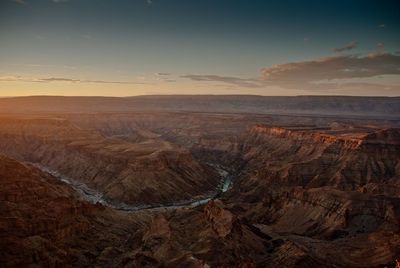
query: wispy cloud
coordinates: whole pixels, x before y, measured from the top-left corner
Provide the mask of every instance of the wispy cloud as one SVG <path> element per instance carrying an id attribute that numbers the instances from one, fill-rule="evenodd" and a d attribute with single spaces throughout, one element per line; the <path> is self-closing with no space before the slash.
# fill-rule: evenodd
<path id="1" fill-rule="evenodd" d="M 93 38 L 93 36 L 89 34 L 84 34 L 80 35 L 83 39 L 88 40 L 92 40 Z"/>
<path id="2" fill-rule="evenodd" d="M 176 82 L 176 80 L 174 76 L 170 73 L 164 72 L 158 72 L 153 74 L 152 79 L 156 80 L 156 81 L 169 83 Z"/>
<path id="3" fill-rule="evenodd" d="M 183 75 L 179 77 L 183 78 L 190 79 L 194 81 L 198 81 L 217 82 L 222 82 L 242 87 L 252 88 L 256 88 L 261 86 L 256 79 L 244 78 L 235 77 L 229 76 L 209 75 L 199 75 L 191 74 L 189 75 Z"/>
<path id="4" fill-rule="evenodd" d="M 268 85 L 276 85 L 287 88 L 292 88 L 312 90 L 317 90 L 345 88 L 353 88 L 357 86 L 367 88 L 389 88 L 384 85 L 368 83 L 352 83 L 347 80 L 362 79 L 374 77 L 382 75 L 400 75 L 400 56 L 395 54 L 385 53 L 374 53 L 367 56 L 340 56 L 320 58 L 315 60 L 289 63 L 276 65 L 271 67 L 263 68 L 261 71 L 263 82 Z M 396 85 L 396 89 L 400 88 Z"/>
<path id="5" fill-rule="evenodd" d="M 118 81 L 96 80 L 89 80 L 79 79 L 69 78 L 59 77 L 37 78 L 33 77 L 17 76 L 0 76 L 0 82 L 26 82 L 47 83 L 57 82 L 78 83 L 87 83 L 108 84 L 144 84 L 144 83 L 128 81 Z"/>
<path id="6" fill-rule="evenodd" d="M 22 5 L 26 5 L 28 3 L 26 1 L 22 0 L 11 0 L 14 2 Z"/>
<path id="7" fill-rule="evenodd" d="M 200 75 L 192 74 L 179 76 L 182 78 L 190 79 L 194 81 L 205 82 L 221 82 L 238 87 L 249 88 L 258 88 L 279 87 L 288 89 L 311 90 L 317 91 L 328 90 L 342 90 L 349 89 L 353 90 L 358 87 L 370 90 L 399 90 L 400 86 L 392 85 L 384 85 L 379 83 L 367 82 L 363 82 L 363 79 L 384 75 L 400 75 L 400 55 L 388 53 L 376 52 L 365 56 L 347 55 L 318 58 L 314 60 L 294 62 L 276 65 L 261 69 L 261 76 L 259 79 L 235 77 L 231 76 L 207 75 Z"/>
<path id="8" fill-rule="evenodd" d="M 13 66 L 17 66 L 33 68 L 56 68 L 69 69 L 73 70 L 78 68 L 75 66 L 63 65 L 59 65 L 41 64 L 32 63 L 28 63 L 26 64 L 10 64 Z"/>
<path id="9" fill-rule="evenodd" d="M 66 78 L 54 77 L 56 78 L 50 77 L 52 78 L 42 78 L 37 81 L 44 82 L 81 82 L 81 80 L 77 79 Z"/>
<path id="10" fill-rule="evenodd" d="M 380 51 L 384 51 L 385 50 L 385 46 L 384 42 L 379 42 L 378 44 L 377 42 L 376 48 Z"/>
<path id="11" fill-rule="evenodd" d="M 25 0 L 10 0 L 16 3 L 21 5 L 28 6 L 28 2 Z M 48 0 L 51 2 L 55 3 L 55 4 L 68 2 L 70 0 Z"/>
<path id="12" fill-rule="evenodd" d="M 371 77 L 379 75 L 394 74 L 400 74 L 400 56 L 388 53 L 377 53 L 366 56 L 340 56 L 320 58 L 315 60 L 289 63 L 276 65 L 271 67 L 261 69 L 263 81 L 279 83 L 288 83 L 309 82 L 330 79 L 361 78 L 366 77 Z"/>
<path id="13" fill-rule="evenodd" d="M 201 74 L 189 74 L 178 76 L 165 72 L 153 73 L 150 80 L 156 80 L 162 82 L 176 82 L 176 78 L 187 79 L 194 81 L 210 83 L 211 86 L 217 86 L 214 84 L 229 86 L 233 89 L 238 88 L 256 88 L 262 90 L 271 87 L 312 91 L 339 92 L 345 93 L 346 89 L 352 92 L 355 90 L 366 90 L 369 92 L 379 92 L 379 90 L 389 92 L 393 95 L 396 90 L 400 91 L 400 86 L 395 83 L 382 80 L 375 77 L 386 75 L 400 75 L 400 54 L 392 53 L 383 53 L 378 50 L 368 55 L 342 55 L 318 58 L 311 60 L 285 63 L 275 65 L 261 69 L 261 74 L 259 78 L 250 78 L 209 74 L 205 75 Z M 10 81 L 15 82 L 58 83 L 86 83 L 109 84 L 148 84 L 144 76 L 141 82 L 138 77 L 132 81 L 100 80 L 53 76 L 47 77 L 32 77 L 15 75 L 17 76 L 0 76 L 0 82 Z M 383 44 L 377 46 L 384 48 Z"/>
<path id="14" fill-rule="evenodd" d="M 357 47 L 357 43 L 356 41 L 352 41 L 341 47 L 335 48 L 332 49 L 333 52 L 341 52 L 351 50 Z"/>

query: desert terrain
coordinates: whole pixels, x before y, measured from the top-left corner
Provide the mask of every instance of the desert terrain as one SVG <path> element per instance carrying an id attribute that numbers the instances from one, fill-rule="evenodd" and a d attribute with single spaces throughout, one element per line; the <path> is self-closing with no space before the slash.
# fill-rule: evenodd
<path id="1" fill-rule="evenodd" d="M 379 97 L 303 97 L 211 96 L 146 96 L 130 98 L 48 97 L 0 98 L 0 266 L 5 267 L 394 267 L 400 258 L 400 99 Z"/>

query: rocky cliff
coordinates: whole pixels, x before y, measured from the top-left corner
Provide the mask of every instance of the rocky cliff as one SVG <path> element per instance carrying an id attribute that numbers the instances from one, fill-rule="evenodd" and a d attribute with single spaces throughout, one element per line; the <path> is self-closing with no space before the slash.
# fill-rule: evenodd
<path id="1" fill-rule="evenodd" d="M 309 117 L 180 113 L 136 113 L 128 114 L 66 114 L 43 116 L 8 116 L 0 119 L 0 152 L 16 158 L 0 157 L 0 266 L 81 267 L 392 267 L 400 255 L 400 193 L 400 135 L 395 123 L 321 117 Z M 132 205 L 170 203 L 208 196 L 210 202 L 189 206 L 162 207 L 122 212 L 109 204 L 113 202 L 125 202 Z M 102 195 L 110 203 L 92 204 L 85 201 L 86 192 L 76 191 L 72 179 L 88 187 L 80 189 Z M 234 183 L 215 197 L 215 190 L 221 179 L 217 171 Z M 24 161 L 42 164 L 41 170 Z"/>
<path id="2" fill-rule="evenodd" d="M 110 201 L 123 202 L 129 204 L 148 204 L 171 203 L 199 198 L 215 190 L 221 179 L 213 169 L 200 163 L 194 159 L 189 151 L 164 141 L 151 139 L 142 142 L 134 143 L 118 139 L 104 137 L 96 132 L 88 130 L 84 130 L 64 119 L 2 119 L 0 126 L 0 152 L 4 153 L 22 160 L 40 164 L 78 181 L 85 183 L 90 187 L 103 193 Z"/>
<path id="3" fill-rule="evenodd" d="M 89 238 L 93 231 L 101 229 L 102 222 L 108 222 L 103 218 L 107 215 L 112 215 L 112 212 L 108 212 L 100 205 L 93 205 L 80 200 L 78 195 L 64 183 L 49 175 L 29 165 L 20 163 L 12 159 L 0 155 L 0 250 L 0 266 L 5 267 L 57 267 L 69 265 L 73 266 L 74 262 L 78 262 L 82 265 L 90 259 L 84 257 L 83 252 L 79 252 L 73 244 L 77 242 L 85 247 L 83 241 Z M 104 239 L 109 241 L 115 230 L 109 230 L 109 235 L 105 235 Z M 121 218 L 115 229 L 119 229 L 123 222 Z M 95 246 L 92 246 L 86 250 L 95 250 Z M 115 219 L 119 218 L 115 215 Z"/>
<path id="4" fill-rule="evenodd" d="M 263 179 L 263 183 L 309 187 L 333 186 L 345 190 L 359 190 L 364 186 L 371 183 L 392 183 L 395 188 L 399 177 L 400 158 L 399 129 L 392 129 L 380 130 L 369 133 L 348 132 L 340 133 L 329 130 L 305 130 L 281 128 L 257 125 L 243 139 L 243 155 L 256 176 Z"/>

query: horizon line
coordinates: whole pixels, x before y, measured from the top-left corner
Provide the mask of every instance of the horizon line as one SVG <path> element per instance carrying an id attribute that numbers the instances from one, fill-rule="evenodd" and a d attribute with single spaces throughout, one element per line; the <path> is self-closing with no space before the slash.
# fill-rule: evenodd
<path id="1" fill-rule="evenodd" d="M 373 98 L 399 98 L 400 95 L 396 96 L 378 95 L 318 95 L 311 95 L 307 94 L 303 95 L 268 95 L 246 94 L 148 94 L 136 95 L 118 96 L 96 95 L 51 95 L 42 94 L 38 95 L 28 95 L 6 96 L 0 96 L 0 99 L 13 98 L 21 98 L 44 97 L 54 97 L 73 98 L 77 98 L 81 97 L 86 98 L 125 98 L 148 97 L 173 97 L 196 96 L 212 96 L 219 97 L 224 96 L 253 97 L 350 97 Z"/>

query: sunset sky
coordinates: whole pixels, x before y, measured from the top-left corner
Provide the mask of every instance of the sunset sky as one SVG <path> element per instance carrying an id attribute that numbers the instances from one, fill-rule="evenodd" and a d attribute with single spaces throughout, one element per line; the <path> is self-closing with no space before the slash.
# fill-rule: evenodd
<path id="1" fill-rule="evenodd" d="M 82 95 L 127 96 L 150 94 L 248 94 L 271 95 L 367 95 L 400 96 L 400 1 L 369 0 L 323 1 L 211 0 L 0 0 L 0 96 L 43 95 Z"/>

